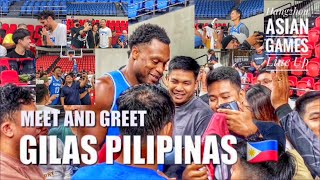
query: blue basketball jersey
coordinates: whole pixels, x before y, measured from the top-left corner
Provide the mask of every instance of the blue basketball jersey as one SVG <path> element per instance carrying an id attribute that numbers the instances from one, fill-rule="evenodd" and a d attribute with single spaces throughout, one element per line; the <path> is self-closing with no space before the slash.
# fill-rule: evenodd
<path id="1" fill-rule="evenodd" d="M 121 71 L 117 70 L 118 71 L 113 71 L 109 73 L 107 73 L 111 78 L 113 82 L 114 86 L 114 92 L 113 103 L 111 109 L 113 111 L 119 110 L 118 109 L 116 102 L 116 101 L 122 93 L 123 92 L 128 89 L 129 89 L 131 85 L 128 82 L 125 78 Z M 109 127 L 108 130 L 108 135 L 114 135 L 118 136 L 120 135 L 120 131 L 118 127 Z"/>
<path id="2" fill-rule="evenodd" d="M 131 87 L 131 86 L 125 78 L 121 71 L 117 70 L 106 74 L 111 77 L 114 85 L 114 92 L 113 103 L 111 109 L 113 111 L 119 110 L 118 109 L 116 102 L 119 97 L 123 92 Z M 106 135 L 111 135 L 120 136 L 120 131 L 118 127 L 109 127 L 108 130 L 108 134 Z M 158 167 L 159 170 L 162 171 L 164 170 L 164 165 L 159 164 Z"/>
<path id="3" fill-rule="evenodd" d="M 58 81 L 53 75 L 51 78 L 51 82 L 49 86 L 49 88 L 50 96 L 55 95 L 53 94 L 57 95 L 57 97 L 55 100 L 54 99 L 50 105 L 58 105 L 62 104 L 60 102 L 60 90 L 62 86 L 62 81 L 61 77 Z"/>
<path id="4" fill-rule="evenodd" d="M 230 31 L 230 35 L 236 34 L 240 34 L 241 32 L 240 33 L 240 28 L 243 24 L 244 23 L 240 23 L 235 29 L 235 26 L 232 26 Z"/>

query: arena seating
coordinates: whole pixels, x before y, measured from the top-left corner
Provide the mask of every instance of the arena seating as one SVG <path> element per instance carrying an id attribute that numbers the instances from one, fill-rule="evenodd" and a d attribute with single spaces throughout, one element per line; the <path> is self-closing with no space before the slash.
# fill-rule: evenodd
<path id="1" fill-rule="evenodd" d="M 31 0 L 26 0 L 21 8 L 20 16 L 21 15 L 38 15 L 39 13 L 40 12 L 46 10 L 50 10 L 54 11 L 56 15 L 66 15 L 66 1 L 56 0 L 49 1 Z"/>
<path id="2" fill-rule="evenodd" d="M 87 71 L 91 70 L 91 71 L 95 72 L 95 56 L 91 56 L 87 55 L 89 56 L 83 56 L 83 58 L 77 59 L 76 58 L 78 66 L 78 71 L 82 71 L 83 70 Z M 61 67 L 63 72 L 70 71 L 74 70 L 73 69 L 73 61 L 71 61 L 67 58 L 64 58 L 60 59 L 56 66 L 60 66 Z"/>
<path id="3" fill-rule="evenodd" d="M 106 3 L 88 4 L 69 4 L 68 2 L 67 7 L 67 14 L 72 15 L 106 15 L 113 16 L 117 15 L 117 12 L 115 3 Z M 115 2 L 118 0 L 113 0 L 111 1 Z"/>
<path id="4" fill-rule="evenodd" d="M 195 10 L 196 18 L 226 18 L 226 16 L 228 16 L 231 10 L 235 5 L 234 1 L 224 1 L 206 0 L 199 0 L 195 1 Z"/>
<path id="5" fill-rule="evenodd" d="M 43 70 L 43 71 L 47 71 L 48 69 L 54 62 L 59 56 L 41 56 L 41 57 L 37 59 L 36 64 L 36 71 Z"/>
<path id="6" fill-rule="evenodd" d="M 195 10 L 196 18 L 200 19 L 202 18 L 206 19 L 207 18 L 213 19 L 214 18 L 218 18 L 225 19 L 230 13 L 232 8 L 237 7 L 233 0 L 218 0 L 220 1 L 212 0 L 198 0 L 196 1 L 195 2 Z M 240 4 L 238 8 L 242 11 L 242 19 L 247 18 L 264 12 L 264 0 L 245 0 L 240 3 Z"/>
<path id="7" fill-rule="evenodd" d="M 242 1 L 239 7 L 240 11 L 241 10 L 243 18 L 244 19 L 264 12 L 264 0 L 245 0 L 247 1 Z"/>
<path id="8" fill-rule="evenodd" d="M 54 11 L 56 15 L 60 16 L 73 15 L 104 15 L 113 16 L 117 15 L 116 4 L 123 3 L 121 6 L 124 12 L 125 17 L 127 14 L 128 5 L 127 7 L 128 0 L 45 0 L 47 1 L 39 0 L 25 0 L 23 4 L 20 9 L 20 16 L 34 16 L 38 15 L 41 11 L 46 10 L 50 10 Z M 9 13 L 10 6 L 16 1 L 21 1 L 19 0 L 0 0 L 0 13 L 5 15 Z"/>
<path id="9" fill-rule="evenodd" d="M 115 30 L 118 33 L 122 33 L 123 29 L 124 30 L 128 31 L 128 21 L 112 20 L 107 20 L 106 25 L 108 27 L 113 31 Z M 67 30 L 70 30 L 73 26 L 74 28 L 74 19 L 68 19 L 67 22 Z M 81 26 L 87 21 L 89 21 L 86 19 L 81 19 L 80 18 L 79 23 Z M 95 20 L 95 22 L 91 24 L 99 23 L 99 20 Z"/>
<path id="10" fill-rule="evenodd" d="M 169 6 L 171 7 L 176 6 L 180 4 L 186 4 L 184 3 L 188 1 L 186 0 L 129 0 L 128 11 L 128 18 L 131 19 L 135 19 L 142 14 L 150 12 L 154 10 L 158 12 L 159 13 L 164 13 L 168 11 L 169 11 Z"/>
<path id="11" fill-rule="evenodd" d="M 5 15 L 9 13 L 10 4 L 11 6 L 13 3 L 13 1 L 11 0 L 0 0 L 0 14 L 4 14 Z"/>
<path id="12" fill-rule="evenodd" d="M 20 75 L 25 74 L 35 74 L 34 61 L 34 59 L 30 58 L 19 58 L 21 59 L 13 58 L 0 58 L 0 76 L 1 86 L 6 84 L 8 83 L 12 83 L 23 86 L 24 85 L 28 86 L 28 83 L 25 83 L 19 82 L 19 73 Z"/>

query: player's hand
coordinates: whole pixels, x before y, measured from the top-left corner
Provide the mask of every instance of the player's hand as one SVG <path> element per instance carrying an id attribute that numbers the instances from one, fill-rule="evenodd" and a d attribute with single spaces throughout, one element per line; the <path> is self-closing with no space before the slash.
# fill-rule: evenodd
<path id="1" fill-rule="evenodd" d="M 44 26 L 42 29 L 42 31 L 41 35 L 48 36 L 49 35 L 47 30 Z"/>
<path id="2" fill-rule="evenodd" d="M 58 96 L 55 94 L 53 94 L 50 98 L 51 101 L 55 100 Z"/>
<path id="3" fill-rule="evenodd" d="M 254 33 L 253 35 L 248 37 L 246 40 L 251 46 L 253 46 L 258 43 L 261 42 L 263 42 L 263 38 L 262 40 L 263 36 L 261 35 L 258 34 L 260 33 Z"/>
<path id="4" fill-rule="evenodd" d="M 189 165 L 187 165 L 187 166 L 183 172 L 182 176 L 182 180 L 208 180 L 208 174 L 209 174 L 208 170 L 205 165 L 197 165 L 193 163 Z"/>
<path id="5" fill-rule="evenodd" d="M 277 66 L 276 69 L 276 73 L 273 72 L 272 75 L 272 85 L 271 98 L 271 102 L 274 108 L 276 109 L 282 105 L 286 104 L 288 103 L 289 95 L 289 89 L 288 72 L 288 67 L 286 66 Z"/>
<path id="6" fill-rule="evenodd" d="M 220 109 L 216 110 L 220 113 L 222 113 L 226 114 L 226 117 L 228 128 L 232 132 L 242 136 L 246 137 L 253 134 L 258 130 L 256 126 L 253 121 L 252 114 L 252 112 L 246 107 L 238 103 L 238 105 L 240 109 L 240 111 L 228 109 Z"/>

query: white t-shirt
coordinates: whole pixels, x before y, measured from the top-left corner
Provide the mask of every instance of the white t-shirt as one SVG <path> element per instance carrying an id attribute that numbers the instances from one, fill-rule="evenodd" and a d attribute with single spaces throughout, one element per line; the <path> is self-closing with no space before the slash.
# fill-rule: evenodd
<path id="1" fill-rule="evenodd" d="M 214 70 L 215 69 L 222 66 L 222 64 L 218 63 L 217 63 L 213 65 Z"/>
<path id="2" fill-rule="evenodd" d="M 44 165 L 39 165 L 39 166 L 43 173 L 46 179 L 47 180 L 54 180 L 58 179 L 63 180 L 70 180 L 73 172 L 73 167 L 70 165 L 55 165 L 48 164 Z M 50 152 L 50 140 L 48 135 L 47 140 L 47 153 L 48 157 L 53 156 L 57 156 L 57 157 L 62 159 L 63 156 L 64 146 L 63 142 L 59 139 L 57 139 L 57 154 L 53 155 L 51 154 L 54 152 Z"/>
<path id="3" fill-rule="evenodd" d="M 109 47 L 109 38 L 113 37 L 112 36 L 112 33 L 110 28 L 106 27 L 104 28 L 100 28 L 99 31 L 100 45 L 98 45 L 102 48 L 106 48 Z"/>
<path id="4" fill-rule="evenodd" d="M 6 48 L 1 45 L 0 46 L 0 57 L 5 57 L 7 55 L 7 51 Z"/>
<path id="5" fill-rule="evenodd" d="M 202 35 L 204 34 L 203 30 L 201 29 L 196 30 Z"/>
<path id="6" fill-rule="evenodd" d="M 66 46 L 67 44 L 67 29 L 66 25 L 59 23 L 58 24 L 58 25 L 56 29 L 52 32 L 49 32 L 49 34 L 51 41 L 55 44 L 53 45 L 60 46 Z"/>

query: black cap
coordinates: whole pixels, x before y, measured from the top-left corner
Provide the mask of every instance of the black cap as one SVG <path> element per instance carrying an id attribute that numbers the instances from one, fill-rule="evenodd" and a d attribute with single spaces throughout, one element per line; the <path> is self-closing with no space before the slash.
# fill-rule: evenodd
<path id="1" fill-rule="evenodd" d="M 224 39 L 223 37 L 222 44 L 224 50 L 228 45 L 230 42 L 231 41 L 234 39 L 238 40 L 237 39 L 236 37 L 232 35 L 230 35 L 226 36 Z"/>

